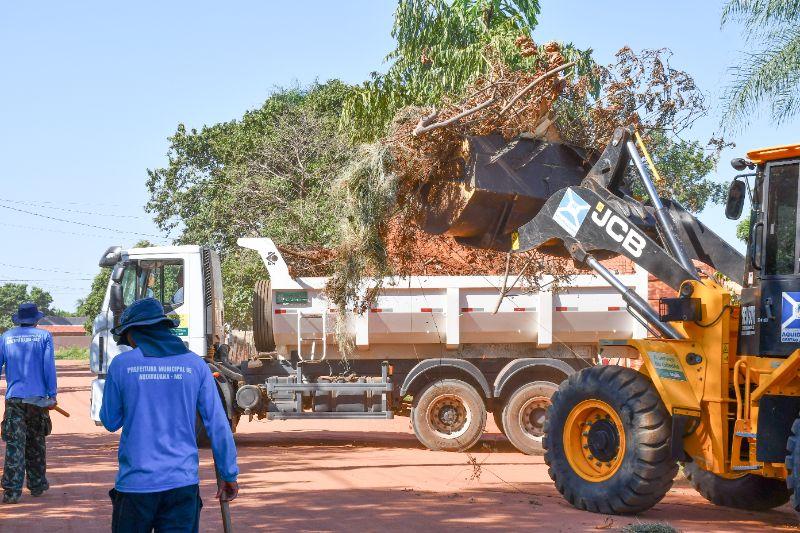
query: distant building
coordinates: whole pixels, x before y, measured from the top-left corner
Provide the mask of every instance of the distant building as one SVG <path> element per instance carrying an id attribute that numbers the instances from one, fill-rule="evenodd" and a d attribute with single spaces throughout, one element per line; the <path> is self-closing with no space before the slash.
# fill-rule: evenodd
<path id="1" fill-rule="evenodd" d="M 87 319 L 86 317 L 72 317 L 46 316 L 39 322 L 38 327 L 50 331 L 53 337 L 54 347 L 56 349 L 73 346 L 83 348 L 89 348 L 91 342 L 91 338 L 86 332 L 84 325 Z"/>

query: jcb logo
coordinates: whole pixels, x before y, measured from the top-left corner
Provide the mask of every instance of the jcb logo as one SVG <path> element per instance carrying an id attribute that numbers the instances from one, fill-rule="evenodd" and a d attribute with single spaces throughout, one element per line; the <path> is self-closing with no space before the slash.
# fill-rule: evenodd
<path id="1" fill-rule="evenodd" d="M 632 255 L 637 258 L 641 256 L 646 244 L 645 238 L 635 230 L 622 218 L 614 213 L 609 209 L 605 209 L 604 203 L 598 202 L 595 209 L 591 215 L 592 222 L 605 229 L 608 235 L 617 242 L 622 243 L 622 247 Z"/>

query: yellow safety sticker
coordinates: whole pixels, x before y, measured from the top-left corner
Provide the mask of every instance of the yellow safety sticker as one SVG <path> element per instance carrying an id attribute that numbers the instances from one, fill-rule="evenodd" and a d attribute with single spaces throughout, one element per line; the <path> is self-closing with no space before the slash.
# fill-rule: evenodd
<path id="1" fill-rule="evenodd" d="M 675 355 L 668 353 L 653 351 L 647 351 L 649 357 L 658 376 L 667 379 L 679 381 L 688 381 L 678 359 Z"/>
<path id="2" fill-rule="evenodd" d="M 517 231 L 513 231 L 515 232 L 512 232 L 512 241 L 511 246 L 512 250 L 517 250 L 520 248 L 519 235 Z"/>

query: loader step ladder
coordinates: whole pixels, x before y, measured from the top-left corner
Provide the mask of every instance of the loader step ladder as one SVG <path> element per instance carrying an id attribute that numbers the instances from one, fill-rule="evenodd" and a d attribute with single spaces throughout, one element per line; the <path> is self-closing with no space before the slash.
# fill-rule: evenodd
<path id="1" fill-rule="evenodd" d="M 268 420 L 306 419 L 393 419 L 393 412 L 389 408 L 389 400 L 388 395 L 394 390 L 389 373 L 389 363 L 385 360 L 381 365 L 381 380 L 377 382 L 347 382 L 343 383 L 327 382 L 307 383 L 302 372 L 303 363 L 297 363 L 293 381 L 288 382 L 277 382 L 270 379 L 266 384 L 268 396 L 294 394 L 293 408 L 267 413 Z M 381 412 L 342 412 L 336 411 L 324 412 L 304 411 L 303 406 L 304 395 L 310 396 L 317 392 L 335 392 L 333 391 L 351 394 L 362 394 L 368 392 L 381 393 Z"/>
<path id="2" fill-rule="evenodd" d="M 757 434 L 755 433 L 738 431 L 736 433 L 735 431 L 735 436 L 752 439 L 757 439 Z"/>
<path id="3" fill-rule="evenodd" d="M 306 361 L 302 347 L 304 342 L 310 342 L 311 344 L 309 357 L 307 361 L 312 362 L 320 362 L 325 360 L 327 355 L 328 314 L 327 310 L 320 311 L 297 309 L 297 356 L 300 362 Z M 303 336 L 303 325 L 310 325 L 309 321 L 314 319 L 321 319 L 321 331 L 319 335 L 312 333 L 307 336 Z M 317 344 L 319 341 L 322 345 L 320 358 L 316 359 Z"/>

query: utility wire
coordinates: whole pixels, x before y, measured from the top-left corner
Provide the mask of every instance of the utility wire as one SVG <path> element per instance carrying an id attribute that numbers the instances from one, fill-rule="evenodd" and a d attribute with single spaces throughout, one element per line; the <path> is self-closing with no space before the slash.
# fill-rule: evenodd
<path id="1" fill-rule="evenodd" d="M 24 266 L 11 264 L 0 262 L 0 266 L 30 270 L 45 272 L 59 273 L 64 274 L 70 274 L 81 275 L 85 273 L 74 272 L 55 269 L 40 268 L 38 267 Z"/>
<path id="2" fill-rule="evenodd" d="M 103 213 L 91 211 L 86 211 L 48 205 L 52 202 L 37 202 L 17 200 L 4 198 L 0 198 L 0 201 L 8 203 L 23 205 L 28 205 L 36 207 L 80 214 L 102 216 L 121 218 L 138 219 L 147 219 L 147 217 L 136 215 L 131 215 L 111 213 Z"/>
<path id="3" fill-rule="evenodd" d="M 2 208 L 35 216 L 55 221 L 74 224 L 87 227 L 120 233 L 124 233 L 157 238 L 161 238 L 161 236 L 146 233 L 120 229 L 97 225 L 71 220 L 54 217 L 26 210 L 11 206 L 0 204 L 0 208 Z"/>
<path id="4" fill-rule="evenodd" d="M 86 237 L 103 238 L 108 238 L 108 235 L 92 234 L 88 233 L 76 232 L 47 228 L 37 227 L 0 222 L 0 226 L 6 227 L 23 229 L 27 230 L 49 232 L 69 235 Z"/>

